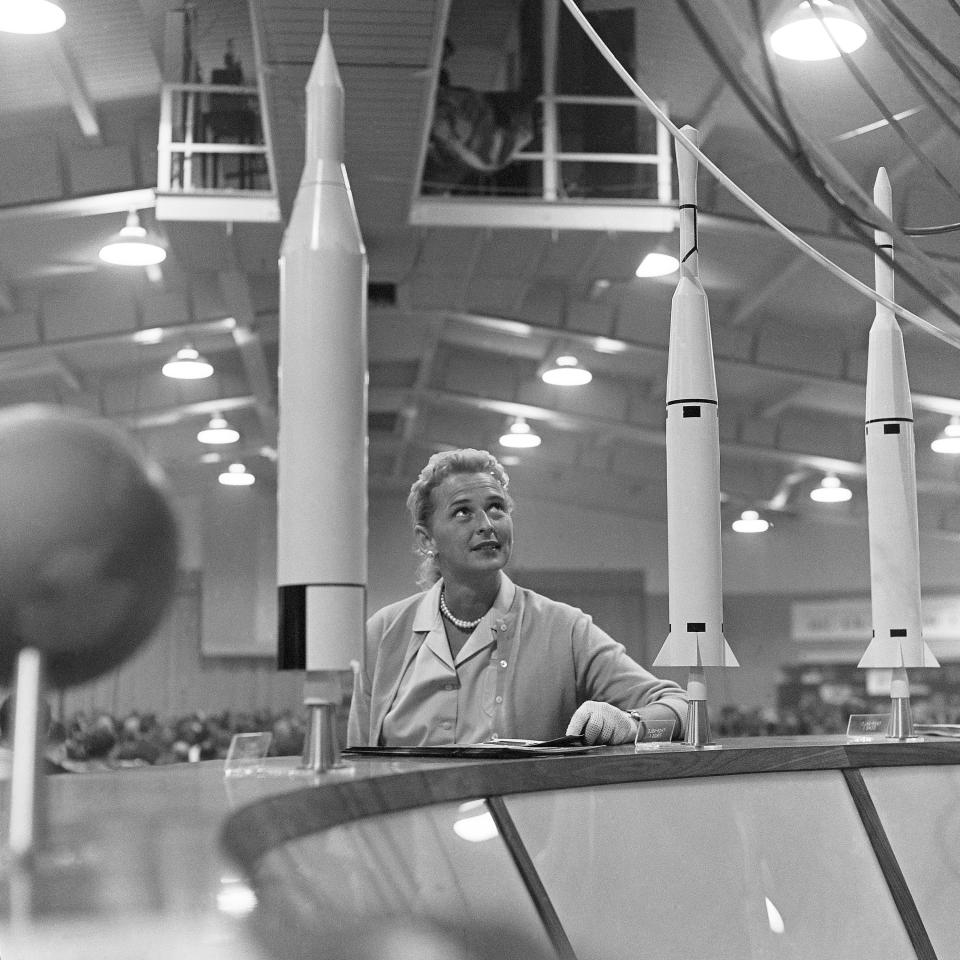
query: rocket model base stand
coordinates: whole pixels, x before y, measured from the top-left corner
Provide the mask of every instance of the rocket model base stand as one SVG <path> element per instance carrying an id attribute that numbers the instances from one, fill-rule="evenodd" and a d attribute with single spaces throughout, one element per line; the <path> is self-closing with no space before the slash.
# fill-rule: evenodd
<path id="1" fill-rule="evenodd" d="M 301 768 L 317 773 L 350 766 L 347 762 L 341 759 L 337 737 L 335 720 L 337 703 L 314 698 L 308 698 L 304 702 L 309 712 L 307 731 L 304 744 L 303 757 Z"/>
<path id="2" fill-rule="evenodd" d="M 909 698 L 892 698 L 891 703 L 891 710 L 886 737 L 890 739 L 903 741 L 920 740 L 924 739 L 915 735 L 910 700 Z"/>
<path id="3" fill-rule="evenodd" d="M 688 707 L 685 736 L 683 742 L 685 746 L 697 749 L 721 749 L 722 745 L 716 743 L 711 740 L 705 679 L 703 668 L 691 668 L 688 681 Z"/>
<path id="4" fill-rule="evenodd" d="M 914 728 L 906 668 L 893 669 L 891 681 L 891 708 L 886 739 L 907 742 L 922 742 L 925 738 L 916 736 Z"/>

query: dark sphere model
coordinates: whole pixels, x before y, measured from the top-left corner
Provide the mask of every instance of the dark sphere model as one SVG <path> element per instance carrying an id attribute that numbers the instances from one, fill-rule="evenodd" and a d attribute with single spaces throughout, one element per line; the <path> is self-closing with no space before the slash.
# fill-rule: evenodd
<path id="1" fill-rule="evenodd" d="M 106 421 L 44 405 L 26 405 L 0 410 L 0 682 L 8 683 L 13 676 L 19 651 L 30 646 L 41 652 L 47 683 L 60 688 L 95 678 L 124 662 L 155 629 L 173 597 L 177 577 L 178 543 L 176 521 L 159 471 L 119 427 Z"/>

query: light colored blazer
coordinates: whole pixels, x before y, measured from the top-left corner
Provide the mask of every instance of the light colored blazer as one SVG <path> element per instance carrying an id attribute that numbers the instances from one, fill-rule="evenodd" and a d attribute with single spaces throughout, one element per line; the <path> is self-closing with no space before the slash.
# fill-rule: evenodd
<path id="1" fill-rule="evenodd" d="M 594 624 L 591 617 L 578 609 L 518 586 L 507 612 L 493 610 L 489 615 L 496 638 L 496 657 L 499 663 L 495 729 L 501 738 L 551 739 L 565 734 L 568 721 L 579 705 L 587 700 L 605 701 L 624 709 L 635 709 L 655 701 L 674 710 L 681 726 L 686 716 L 687 698 L 683 689 L 674 682 L 657 678 L 629 657 L 622 646 Z M 348 746 L 379 745 L 384 719 L 394 700 L 401 678 L 435 620 L 441 582 L 429 590 L 384 607 L 368 619 L 364 659 L 356 676 L 348 726 Z"/>

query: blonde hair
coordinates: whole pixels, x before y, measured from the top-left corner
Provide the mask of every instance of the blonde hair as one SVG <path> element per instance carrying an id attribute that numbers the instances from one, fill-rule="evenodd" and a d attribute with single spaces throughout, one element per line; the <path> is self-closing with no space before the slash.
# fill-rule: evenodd
<path id="1" fill-rule="evenodd" d="M 509 478 L 503 467 L 492 454 L 485 450 L 468 448 L 440 452 L 432 455 L 411 487 L 406 503 L 414 525 L 428 527 L 435 508 L 431 493 L 446 477 L 457 474 L 489 473 L 500 485 L 504 492 L 508 511 L 512 511 L 514 504 L 508 493 Z M 426 589 L 440 578 L 439 564 L 434 556 L 425 555 L 418 568 L 417 583 Z"/>

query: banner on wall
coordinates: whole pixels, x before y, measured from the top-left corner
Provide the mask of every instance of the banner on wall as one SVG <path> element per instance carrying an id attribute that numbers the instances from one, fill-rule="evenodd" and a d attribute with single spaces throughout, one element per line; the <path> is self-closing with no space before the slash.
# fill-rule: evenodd
<path id="1" fill-rule="evenodd" d="M 871 604 L 868 597 L 817 601 L 796 601 L 791 604 L 791 638 L 802 643 L 832 641 L 848 642 L 852 641 L 869 642 L 872 630 Z M 923 637 L 932 644 L 935 655 L 960 658 L 960 595 L 946 595 L 922 598 Z"/>

